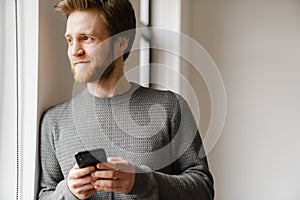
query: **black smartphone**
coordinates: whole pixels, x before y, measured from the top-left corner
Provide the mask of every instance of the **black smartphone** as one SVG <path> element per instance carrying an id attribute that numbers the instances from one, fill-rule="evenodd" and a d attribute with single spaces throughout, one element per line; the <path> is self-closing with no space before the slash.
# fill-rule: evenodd
<path id="1" fill-rule="evenodd" d="M 105 151 L 103 148 L 97 148 L 99 149 L 95 149 L 86 151 L 82 151 L 75 154 L 75 158 L 79 167 L 79 168 L 83 168 L 89 166 L 96 166 L 98 163 L 103 162 L 107 162 L 107 159 Z"/>

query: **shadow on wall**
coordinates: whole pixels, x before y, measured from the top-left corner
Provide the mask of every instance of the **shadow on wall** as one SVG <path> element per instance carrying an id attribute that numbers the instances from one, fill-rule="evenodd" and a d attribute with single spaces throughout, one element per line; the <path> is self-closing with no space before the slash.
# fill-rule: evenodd
<path id="1" fill-rule="evenodd" d="M 42 111 L 46 110 L 48 107 L 64 101 L 70 98 L 72 94 L 73 84 L 73 79 L 72 74 L 70 69 L 70 65 L 67 56 L 67 45 L 66 41 L 64 37 L 66 20 L 65 16 L 55 12 L 54 7 L 56 0 L 52 0 L 50 1 L 41 1 L 39 8 L 39 78 L 39 92 L 39 109 Z"/>

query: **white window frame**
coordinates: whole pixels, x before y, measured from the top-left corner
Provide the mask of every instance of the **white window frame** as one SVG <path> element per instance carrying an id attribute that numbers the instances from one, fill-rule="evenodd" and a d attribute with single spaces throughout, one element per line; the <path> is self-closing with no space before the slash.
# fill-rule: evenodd
<path id="1" fill-rule="evenodd" d="M 0 6 L 4 9 L 3 16 L 0 20 L 4 25 L 4 31 L 2 39 L 4 50 L 0 55 L 4 57 L 3 59 L 4 83 L 4 88 L 0 88 L 3 95 L 1 104 L 3 111 L 1 114 L 1 149 L 0 153 L 1 163 L 0 172 L 1 176 L 0 199 L 35 199 L 37 186 L 38 172 L 37 164 L 38 152 L 38 119 L 37 102 L 38 65 L 38 16 L 39 0 L 31 0 L 17 1 L 17 8 L 14 1 L 8 0 L 2 0 Z M 16 52 L 16 42 L 18 42 L 18 54 Z M 16 114 L 18 102 L 18 116 Z M 18 74 L 16 64 L 18 64 Z M 19 135 L 15 134 L 18 130 Z M 19 55 L 17 60 L 16 55 Z M 18 32 L 16 36 L 16 29 Z"/>

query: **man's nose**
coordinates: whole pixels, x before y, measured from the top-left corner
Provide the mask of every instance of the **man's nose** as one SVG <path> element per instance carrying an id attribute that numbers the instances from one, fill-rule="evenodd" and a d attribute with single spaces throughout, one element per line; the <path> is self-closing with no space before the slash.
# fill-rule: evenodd
<path id="1" fill-rule="evenodd" d="M 75 57 L 80 56 L 84 55 L 85 52 L 81 44 L 77 42 L 74 42 L 72 46 L 72 56 L 77 56 Z"/>

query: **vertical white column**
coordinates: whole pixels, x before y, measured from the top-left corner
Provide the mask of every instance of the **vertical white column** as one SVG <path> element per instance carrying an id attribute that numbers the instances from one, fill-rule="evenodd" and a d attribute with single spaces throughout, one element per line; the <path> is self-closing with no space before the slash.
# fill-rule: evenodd
<path id="1" fill-rule="evenodd" d="M 26 0 L 24 1 L 18 1 L 18 13 L 19 57 L 19 65 L 20 71 L 19 75 L 20 105 L 20 132 L 21 136 L 20 141 L 21 145 L 20 154 L 20 175 L 21 173 L 20 181 L 20 200 L 35 199 L 35 195 L 37 187 L 38 170 L 37 165 L 38 129 L 38 115 L 37 111 L 38 95 L 38 42 L 39 36 L 38 32 L 39 10 L 39 0 Z"/>
<path id="2" fill-rule="evenodd" d="M 0 53 L 0 98 L 0 161 L 0 175 L 1 179 L 0 184 L 0 199 L 15 199 L 16 183 L 16 97 L 16 83 L 15 79 L 16 75 L 15 60 L 15 12 L 14 1 L 6 0 L 0 2 L 0 24 L 1 28 L 0 35 L 0 44 L 1 48 Z"/>
<path id="3" fill-rule="evenodd" d="M 152 26 L 156 28 L 163 29 L 180 33 L 181 29 L 181 0 L 153 0 L 151 10 L 152 8 Z M 162 49 L 154 49 L 152 55 L 152 62 L 157 63 L 164 65 L 174 71 L 180 74 L 180 57 Z M 180 87 L 180 81 L 178 76 L 171 76 L 170 73 L 166 74 L 164 73 L 160 73 L 154 69 L 151 72 L 151 76 L 155 81 L 160 82 L 160 80 L 166 80 L 162 82 L 167 82 L 166 89 L 169 89 L 179 93 Z M 154 34 L 154 38 L 153 38 L 156 43 L 160 44 L 164 43 L 163 47 L 164 46 L 172 46 L 172 48 L 180 49 L 180 41 L 175 38 L 164 38 Z M 157 87 L 160 88 L 160 86 Z"/>

